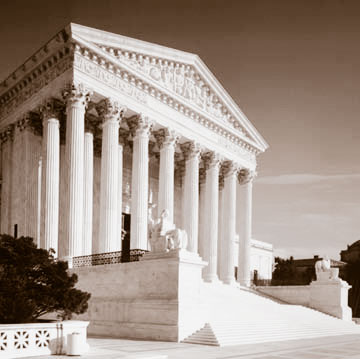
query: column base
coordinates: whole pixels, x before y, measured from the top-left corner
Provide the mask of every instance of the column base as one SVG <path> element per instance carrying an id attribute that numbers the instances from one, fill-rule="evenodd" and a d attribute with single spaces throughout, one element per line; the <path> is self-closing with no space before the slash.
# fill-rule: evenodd
<path id="1" fill-rule="evenodd" d="M 235 278 L 226 278 L 222 280 L 223 283 L 227 285 L 235 286 L 238 283 L 235 280 Z"/>
<path id="2" fill-rule="evenodd" d="M 249 288 L 251 287 L 251 281 L 249 280 L 238 280 L 238 282 L 240 285 L 241 286 Z"/>
<path id="3" fill-rule="evenodd" d="M 218 277 L 217 275 L 203 275 L 203 280 L 208 283 L 221 283 L 221 282 Z"/>

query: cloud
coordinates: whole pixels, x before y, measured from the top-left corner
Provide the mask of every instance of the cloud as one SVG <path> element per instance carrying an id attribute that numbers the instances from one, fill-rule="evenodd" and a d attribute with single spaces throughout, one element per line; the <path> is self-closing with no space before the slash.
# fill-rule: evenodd
<path id="1" fill-rule="evenodd" d="M 356 180 L 360 180 L 360 174 L 356 173 L 357 174 L 347 174 L 327 175 L 323 175 L 303 173 L 304 174 L 287 174 L 276 176 L 266 176 L 257 178 L 256 181 L 257 184 L 282 185 L 312 184 L 316 183 L 334 181 Z"/>

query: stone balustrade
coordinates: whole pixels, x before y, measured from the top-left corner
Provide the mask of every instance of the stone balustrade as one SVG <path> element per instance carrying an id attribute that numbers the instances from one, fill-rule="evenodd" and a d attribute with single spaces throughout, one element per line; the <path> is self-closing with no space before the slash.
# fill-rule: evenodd
<path id="1" fill-rule="evenodd" d="M 27 357 L 32 356 L 48 355 L 52 354 L 59 355 L 67 353 L 67 336 L 75 332 L 81 336 L 82 350 L 84 352 L 88 350 L 88 346 L 86 343 L 88 321 L 65 321 L 63 322 L 35 323 L 23 324 L 0 324 L 0 357 L 9 358 Z"/>

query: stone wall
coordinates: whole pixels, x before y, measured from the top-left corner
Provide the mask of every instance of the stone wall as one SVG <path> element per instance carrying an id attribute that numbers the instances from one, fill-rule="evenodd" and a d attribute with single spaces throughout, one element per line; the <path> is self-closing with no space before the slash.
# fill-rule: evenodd
<path id="1" fill-rule="evenodd" d="M 199 297 L 201 280 L 201 270 L 204 264 L 195 254 L 186 251 L 182 255 L 178 250 L 158 255 L 149 254 L 150 258 L 135 262 L 75 268 L 71 271 L 77 274 L 79 279 L 77 287 L 92 294 L 87 312 L 77 318 L 90 321 L 88 332 L 93 335 L 103 335 L 117 337 L 156 340 L 178 341 L 189 335 L 202 324 L 199 314 Z"/>
<path id="2" fill-rule="evenodd" d="M 259 286 L 255 288 L 260 292 L 288 303 L 300 305 L 309 306 L 310 302 L 310 286 Z"/>
<path id="3" fill-rule="evenodd" d="M 41 139 L 28 129 L 23 129 L 15 128 L 13 141 L 9 138 L 6 142 L 2 144 L 2 181 L 1 204 L 1 233 L 14 234 L 14 227 L 17 223 L 18 231 L 18 236 L 26 235 L 37 239 L 38 181 L 38 167 L 41 149 Z"/>

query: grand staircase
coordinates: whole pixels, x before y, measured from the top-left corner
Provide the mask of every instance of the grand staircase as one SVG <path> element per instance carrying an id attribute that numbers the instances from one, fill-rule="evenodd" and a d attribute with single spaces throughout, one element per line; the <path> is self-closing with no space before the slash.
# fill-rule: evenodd
<path id="1" fill-rule="evenodd" d="M 204 313 L 205 325 L 194 333 L 182 341 L 184 342 L 220 346 L 225 346 L 310 338 L 350 334 L 359 334 L 360 341 L 360 326 L 352 322 L 347 322 L 308 308 L 297 305 L 290 305 L 252 290 L 225 285 L 204 283 L 201 294 L 201 307 Z"/>

